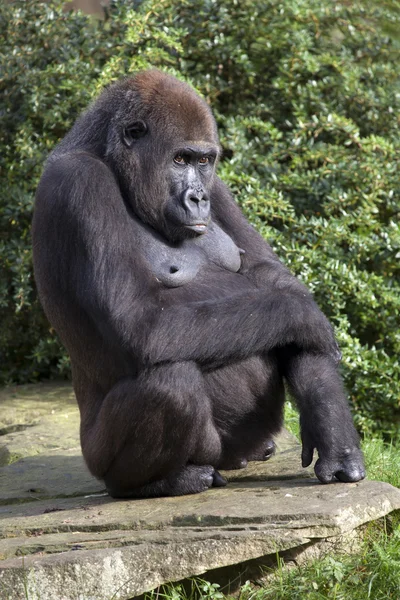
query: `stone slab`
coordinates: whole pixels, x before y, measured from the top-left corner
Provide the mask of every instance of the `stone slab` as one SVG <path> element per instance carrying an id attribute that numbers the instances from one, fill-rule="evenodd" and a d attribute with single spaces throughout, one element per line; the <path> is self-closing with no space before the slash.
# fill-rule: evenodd
<path id="1" fill-rule="evenodd" d="M 0 467 L 10 464 L 24 457 L 66 450 L 72 447 L 79 448 L 79 414 L 75 397 L 70 384 L 66 383 L 57 384 L 43 384 L 22 386 L 0 389 Z"/>
<path id="2" fill-rule="evenodd" d="M 278 454 L 268 462 L 252 463 L 244 470 L 227 472 L 228 486 L 192 496 L 135 500 L 114 500 L 104 493 L 103 485 L 92 477 L 84 465 L 79 446 L 79 414 L 70 386 L 15 387 L 11 395 L 0 391 L 1 447 L 5 456 L 19 457 L 0 468 L 0 599 L 8 600 L 127 600 L 163 583 L 205 573 L 210 570 L 305 546 L 311 541 L 339 539 L 363 525 L 400 508 L 400 491 L 388 484 L 371 481 L 323 486 L 314 477 L 311 469 L 301 469 L 300 448 L 293 436 L 285 432 L 278 438 Z"/>
<path id="3" fill-rule="evenodd" d="M 25 427 L 38 423 L 43 416 L 48 416 L 57 413 L 62 413 L 69 412 L 70 407 L 76 412 L 77 405 L 74 393 L 71 384 L 67 382 L 53 382 L 29 385 L 11 386 L 0 388 L 0 435 L 3 435 L 9 431 L 19 427 Z"/>

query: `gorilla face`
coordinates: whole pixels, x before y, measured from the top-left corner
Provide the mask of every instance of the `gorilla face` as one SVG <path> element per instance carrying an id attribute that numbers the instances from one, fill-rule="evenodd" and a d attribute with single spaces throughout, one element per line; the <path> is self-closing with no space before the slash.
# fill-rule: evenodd
<path id="1" fill-rule="evenodd" d="M 210 204 L 210 193 L 214 178 L 215 168 L 219 153 L 219 148 L 214 141 L 190 141 L 184 140 L 172 146 L 151 125 L 140 119 L 122 130 L 121 138 L 132 169 L 132 182 L 128 193 L 131 206 L 138 217 L 163 233 L 168 240 L 176 241 L 202 234 L 206 231 L 211 217 Z M 124 176 L 124 180 L 129 179 L 129 170 Z M 154 188 L 158 189 L 155 197 Z"/>
<path id="2" fill-rule="evenodd" d="M 216 161 L 218 154 L 218 149 L 211 144 L 199 142 L 184 145 L 175 153 L 168 169 L 169 190 L 168 199 L 164 207 L 164 220 L 168 229 L 168 237 L 179 239 L 196 235 L 203 234 L 206 230 L 211 218 L 210 205 L 210 193 L 214 175 Z"/>

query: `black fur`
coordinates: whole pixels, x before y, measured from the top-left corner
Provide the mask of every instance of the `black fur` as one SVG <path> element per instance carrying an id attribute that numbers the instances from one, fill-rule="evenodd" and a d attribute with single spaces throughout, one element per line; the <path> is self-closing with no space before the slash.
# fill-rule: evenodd
<path id="1" fill-rule="evenodd" d="M 81 440 L 84 457 L 92 473 L 105 481 L 110 494 L 117 497 L 174 495 L 197 492 L 225 482 L 214 468 L 241 468 L 250 460 L 265 459 L 273 454 L 272 436 L 281 428 L 285 378 L 299 405 L 303 440 L 303 466 L 310 464 L 315 448 L 319 455 L 315 470 L 320 481 L 357 481 L 365 476 L 361 452 L 337 369 L 339 353 L 331 327 L 305 287 L 288 272 L 258 233 L 250 226 L 215 171 L 220 148 L 215 123 L 207 106 L 188 86 L 158 71 L 148 71 L 109 87 L 79 120 L 50 156 L 38 189 L 33 226 L 35 276 L 44 308 L 71 356 L 74 387 L 81 411 Z"/>

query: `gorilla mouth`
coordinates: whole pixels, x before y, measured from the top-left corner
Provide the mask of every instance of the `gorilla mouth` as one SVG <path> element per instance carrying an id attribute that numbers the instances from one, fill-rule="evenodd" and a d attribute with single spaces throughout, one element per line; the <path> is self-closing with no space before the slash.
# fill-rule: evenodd
<path id="1" fill-rule="evenodd" d="M 194 223 L 185 225 L 185 228 L 196 232 L 199 233 L 203 233 L 206 231 L 207 227 L 207 223 L 203 222 L 198 222 L 200 223 Z"/>

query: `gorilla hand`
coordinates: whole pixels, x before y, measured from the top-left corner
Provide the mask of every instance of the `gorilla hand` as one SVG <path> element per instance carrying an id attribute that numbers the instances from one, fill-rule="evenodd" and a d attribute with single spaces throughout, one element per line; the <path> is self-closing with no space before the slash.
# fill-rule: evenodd
<path id="1" fill-rule="evenodd" d="M 319 457 L 315 465 L 314 470 L 317 477 L 322 483 L 330 483 L 337 479 L 342 482 L 356 482 L 364 479 L 366 475 L 362 452 L 357 446 L 352 448 L 345 448 L 341 449 L 336 452 L 331 451 L 327 454 L 319 452 Z M 314 447 L 306 442 L 303 437 L 302 466 L 306 467 L 311 464 L 313 457 Z"/>

